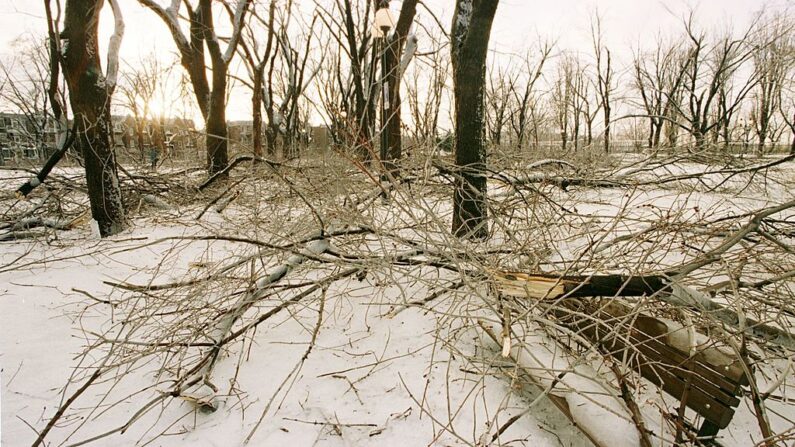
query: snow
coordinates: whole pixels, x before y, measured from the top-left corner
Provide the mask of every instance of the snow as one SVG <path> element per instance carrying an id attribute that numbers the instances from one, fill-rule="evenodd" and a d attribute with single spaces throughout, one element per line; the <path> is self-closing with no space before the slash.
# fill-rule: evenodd
<path id="1" fill-rule="evenodd" d="M 98 221 L 92 218 L 90 221 L 91 234 L 93 238 L 98 239 L 101 237 L 101 233 L 100 228 Z"/>
<path id="2" fill-rule="evenodd" d="M 340 446 L 489 445 L 495 432 L 513 416 L 522 415 L 491 445 L 582 446 L 592 445 L 539 390 L 515 380 L 516 367 L 500 353 L 502 348 L 477 329 L 480 321 L 497 328 L 486 287 L 464 287 L 421 306 L 415 303 L 460 278 L 452 273 L 422 265 L 397 271 L 382 266 L 415 250 L 396 243 L 401 237 L 428 244 L 414 260 L 428 259 L 448 248 L 476 253 L 484 246 L 450 240 L 449 232 L 450 197 L 403 189 L 395 191 L 388 206 L 375 199 L 355 220 L 364 227 L 391 227 L 391 239 L 368 234 L 346 239 L 312 239 L 298 229 L 314 228 L 316 219 L 307 210 L 277 196 L 269 183 L 248 189 L 222 213 L 207 213 L 200 223 L 192 219 L 205 204 L 180 206 L 135 217 L 127 231 L 105 240 L 92 237 L 91 222 L 59 233 L 56 239 L 0 243 L 0 371 L 2 445 L 30 445 L 60 405 L 77 390 L 108 352 L 105 347 L 84 354 L 86 347 L 108 338 L 129 342 L 115 345 L 143 357 L 105 376 L 76 401 L 47 438 L 55 444 L 82 442 L 138 419 L 126 431 L 97 439 L 92 445 L 130 445 L 134 444 L 220 446 L 249 444 L 257 446 L 306 445 Z M 575 210 L 565 215 L 554 207 L 523 203 L 504 185 L 490 184 L 491 199 L 539 226 L 512 228 L 515 238 L 527 237 L 534 244 L 520 255 L 504 256 L 504 269 L 515 263 L 572 266 L 592 246 L 600 246 L 588 259 L 601 270 L 669 266 L 690 258 L 694 250 L 684 243 L 708 248 L 714 239 L 704 241 L 695 223 L 741 214 L 791 197 L 789 184 L 778 177 L 795 166 L 788 163 L 764 188 L 752 186 L 733 193 L 748 179 L 736 178 L 713 191 L 694 191 L 687 182 L 652 188 L 543 189 L 550 199 Z M 543 331 L 541 317 L 510 338 L 509 352 L 522 367 L 542 372 L 542 387 L 558 381 L 552 393 L 564 397 L 578 423 L 609 447 L 638 445 L 637 429 L 611 383 L 611 371 L 600 355 L 567 353 Z M 196 310 L 195 324 L 210 344 L 295 297 L 288 288 L 306 281 L 316 281 L 349 268 L 365 265 L 370 268 L 332 283 L 280 311 L 222 349 L 211 375 L 179 396 L 160 400 L 142 415 L 137 413 L 147 403 L 172 391 L 179 365 L 191 365 L 208 347 L 179 351 L 185 358 L 168 358 L 164 352 L 146 358 L 145 341 L 182 339 L 183 322 L 168 312 L 175 307 Z M 644 381 L 632 390 L 651 430 L 672 439 L 658 409 L 677 409 L 678 402 Z M 750 399 L 744 399 L 721 443 L 727 446 L 746 446 L 761 439 Z M 792 358 L 785 355 L 773 365 L 760 365 L 759 387 L 788 397 Z M 223 278 L 188 292 L 124 291 L 107 283 L 158 285 L 207 277 L 223 273 Z M 795 412 L 789 402 L 769 400 L 771 425 L 777 433 L 787 429 Z M 232 241 L 195 239 L 199 236 L 219 234 L 296 245 L 280 251 Z M 323 211 L 329 233 L 352 212 L 348 201 Z M 343 175 L 329 179 L 319 187 L 348 198 L 357 192 Z M 13 191 L 23 175 L 0 170 L 0 192 Z M 639 175 L 689 173 L 704 167 L 696 164 L 670 166 Z M 251 306 L 236 323 L 222 312 L 241 302 Z M 359 255 L 364 261 L 341 262 L 328 253 L 334 251 Z M 681 344 L 691 343 L 690 335 L 679 326 L 669 335 Z M 644 245 L 670 243 L 669 251 L 646 253 Z M 56 177 L 80 175 L 72 168 L 55 170 Z M 491 243 L 498 247 L 509 237 L 499 232 Z M 255 303 L 245 299 L 258 293 L 270 294 Z M 571 235 L 559 223 L 564 217 L 575 231 Z M 726 279 L 716 274 L 703 280 L 708 284 Z M 284 289 L 267 289 L 280 277 Z M 646 239 L 623 238 L 643 231 Z M 630 264 L 627 252 L 639 252 Z"/>
<path id="3" fill-rule="evenodd" d="M 241 444 L 272 396 L 273 405 L 249 445 L 371 445 L 386 446 L 425 445 L 431 440 L 440 445 L 466 445 L 443 425 L 441 415 L 453 417 L 455 429 L 478 436 L 523 409 L 523 399 L 512 394 L 508 385 L 497 378 L 464 372 L 468 365 L 434 342 L 442 317 L 425 314 L 421 309 L 409 308 L 393 317 L 384 315 L 374 284 L 350 279 L 331 288 L 316 346 L 287 392 L 278 392 L 279 385 L 300 358 L 308 339 L 306 326 L 318 318 L 315 308 L 300 309 L 257 331 L 256 342 L 246 345 L 246 351 L 227 353 L 217 367 L 215 384 L 221 388 L 218 411 L 211 413 L 195 412 L 192 404 L 182 399 L 143 418 L 126 433 L 99 440 L 95 445 L 143 442 L 162 430 L 176 434 L 160 439 L 157 444 L 224 446 Z M 190 243 L 169 257 L 171 241 L 129 251 L 136 246 L 189 232 L 180 224 L 156 227 L 138 221 L 134 230 L 100 242 L 86 238 L 87 230 L 68 232 L 62 247 L 54 248 L 38 242 L 4 244 L 2 265 L 23 254 L 29 265 L 23 270 L 0 271 L 0 364 L 2 368 L 2 445 L 29 445 L 36 437 L 27 424 L 40 429 L 64 398 L 62 388 L 80 362 L 79 353 L 87 342 L 82 329 L 100 330 L 113 317 L 114 309 L 73 290 L 84 290 L 95 297 L 114 299 L 117 295 L 103 280 L 147 281 L 148 273 L 165 257 L 168 277 L 178 278 L 191 270 L 189 263 L 206 259 L 205 250 L 211 246 L 212 259 L 224 258 L 222 244 Z M 125 422 L 145 399 L 131 393 L 152 387 L 151 367 L 147 372 L 134 372 L 132 381 L 98 389 L 78 400 L 76 415 L 55 432 L 53 439 L 62 439 L 108 391 L 105 404 L 123 399 L 124 403 L 94 415 L 103 425 L 84 430 L 73 442 L 95 435 Z M 502 439 L 524 439 L 540 446 L 558 446 L 558 436 L 569 445 L 588 445 L 568 428 L 564 433 L 558 428 L 569 424 L 544 403 L 535 414 L 525 416 L 507 431 Z M 235 369 L 239 355 L 247 355 L 241 369 Z M 490 421 L 497 409 L 504 409 L 496 421 Z M 231 377 L 236 377 L 235 390 L 228 388 Z"/>

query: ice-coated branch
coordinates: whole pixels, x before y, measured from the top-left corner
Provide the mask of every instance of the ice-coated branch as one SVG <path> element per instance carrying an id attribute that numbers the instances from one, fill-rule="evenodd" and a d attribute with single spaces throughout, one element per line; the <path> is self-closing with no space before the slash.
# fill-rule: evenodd
<path id="1" fill-rule="evenodd" d="M 406 46 L 400 61 L 399 78 L 401 78 L 416 53 L 418 40 L 417 35 L 412 34 L 407 37 Z"/>
<path id="2" fill-rule="evenodd" d="M 178 22 L 178 13 L 180 1 L 178 0 L 173 0 L 170 6 L 166 9 L 153 0 L 138 0 L 140 4 L 150 9 L 162 19 L 169 29 L 175 42 L 181 53 L 188 51 L 190 46 L 188 40 L 180 28 Z"/>
<path id="3" fill-rule="evenodd" d="M 170 6 L 166 9 L 166 13 L 175 20 L 176 20 L 178 9 L 179 11 L 180 0 L 172 0 Z"/>
<path id="4" fill-rule="evenodd" d="M 224 63 L 227 63 L 231 60 L 235 52 L 240 39 L 245 13 L 252 0 L 239 0 L 236 7 L 233 22 L 233 31 L 227 49 L 223 56 Z"/>
<path id="5" fill-rule="evenodd" d="M 206 388 L 210 382 L 210 377 L 217 361 L 222 347 L 236 322 L 241 318 L 243 314 L 261 299 L 272 285 L 284 278 L 288 273 L 308 259 L 313 258 L 327 251 L 331 245 L 327 239 L 320 239 L 309 242 L 302 251 L 291 255 L 285 262 L 277 267 L 267 275 L 257 280 L 252 288 L 237 301 L 234 306 L 222 315 L 215 327 L 210 330 L 210 336 L 214 344 L 206 355 L 207 361 L 195 374 L 195 378 L 201 378 L 201 382 L 197 382 L 199 388 L 192 391 L 186 396 L 210 408 L 215 408 L 212 401 L 213 393 L 209 393 Z"/>
<path id="6" fill-rule="evenodd" d="M 121 9 L 117 0 L 109 0 L 114 16 L 114 32 L 110 39 L 107 60 L 108 65 L 106 73 L 106 88 L 112 91 L 117 83 L 119 63 L 119 52 L 124 33 L 125 25 Z"/>

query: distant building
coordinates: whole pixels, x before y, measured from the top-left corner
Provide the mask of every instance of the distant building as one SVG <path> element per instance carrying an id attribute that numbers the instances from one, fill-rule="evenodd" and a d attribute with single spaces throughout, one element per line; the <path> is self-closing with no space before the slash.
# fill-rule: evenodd
<path id="1" fill-rule="evenodd" d="M 253 121 L 245 120 L 227 122 L 229 148 L 231 153 L 249 153 L 253 151 Z M 311 147 L 326 148 L 329 144 L 329 136 L 327 126 L 314 126 L 301 131 L 295 136 L 292 142 L 305 147 Z M 261 139 L 263 146 L 267 144 L 264 131 L 265 129 L 265 122 L 263 126 Z M 276 143 L 278 147 L 283 144 L 282 137 L 285 136 L 281 133 Z"/>
<path id="2" fill-rule="evenodd" d="M 203 138 L 196 130 L 194 123 L 190 118 L 166 118 L 162 120 L 143 120 L 140 127 L 136 126 L 135 117 L 112 115 L 112 142 L 120 158 L 145 159 L 152 148 L 165 151 L 172 156 L 184 157 L 188 154 L 197 154 Z M 55 120 L 51 118 L 43 119 L 23 114 L 0 112 L 0 164 L 11 163 L 18 163 L 28 160 L 42 161 L 56 150 L 58 132 Z M 138 131 L 142 137 L 140 142 L 143 147 L 139 148 Z"/>
<path id="3" fill-rule="evenodd" d="M 228 121 L 227 126 L 228 136 L 230 149 L 235 152 L 251 152 L 253 149 L 253 121 Z M 261 133 L 263 143 L 265 139 L 263 133 Z"/>
<path id="4" fill-rule="evenodd" d="M 56 126 L 53 119 L 24 114 L 0 112 L 0 164 L 11 162 L 19 162 L 25 160 L 39 160 L 48 156 L 55 147 L 57 136 Z"/>
<path id="5" fill-rule="evenodd" d="M 138 120 L 131 116 L 122 116 L 112 115 L 113 131 L 112 139 L 114 146 L 121 157 L 126 156 L 133 158 L 146 159 L 150 150 L 167 151 L 163 156 L 170 155 L 182 158 L 189 154 L 196 153 L 202 140 L 201 135 L 197 132 L 193 121 L 186 118 L 165 118 L 160 120 L 144 119 Z"/>
<path id="6" fill-rule="evenodd" d="M 330 134 L 329 130 L 327 126 L 311 126 L 309 132 L 309 141 L 310 145 L 314 147 L 319 149 L 324 150 L 330 147 L 331 141 Z"/>

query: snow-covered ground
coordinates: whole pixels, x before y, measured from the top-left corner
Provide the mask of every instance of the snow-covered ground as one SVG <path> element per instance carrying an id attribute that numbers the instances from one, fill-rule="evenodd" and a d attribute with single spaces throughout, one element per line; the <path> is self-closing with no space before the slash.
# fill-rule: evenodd
<path id="1" fill-rule="evenodd" d="M 318 315 L 315 308 L 297 309 L 258 329 L 244 349 L 224 359 L 216 373 L 223 400 L 215 413 L 197 412 L 195 406 L 183 399 L 153 410 L 127 432 L 98 440 L 96 445 L 145 443 L 161 433 L 168 435 L 155 439 L 154 445 L 241 445 L 267 406 L 271 406 L 251 440 L 251 445 L 466 445 L 444 428 L 450 418 L 470 442 L 521 411 L 526 404 L 499 378 L 480 375 L 436 340 L 440 317 L 418 308 L 409 308 L 393 317 L 385 316 L 387 308 L 374 301 L 375 288 L 351 278 L 328 290 L 320 328 L 313 351 L 297 375 L 289 375 L 305 351 Z M 80 386 L 80 381 L 64 392 L 63 386 L 79 366 L 79 354 L 86 345 L 85 332 L 102 327 L 113 317 L 113 306 L 93 300 L 77 289 L 102 300 L 115 297 L 105 280 L 145 280 L 149 271 L 158 267 L 170 242 L 128 251 L 149 241 L 187 232 L 184 226 L 149 226 L 144 222 L 131 231 L 104 241 L 92 240 L 85 229 L 62 234 L 55 246 L 34 241 L 3 245 L 0 274 L 0 362 L 2 366 L 2 445 L 28 445 L 67 396 Z M 83 431 L 69 441 L 79 441 L 126 423 L 148 397 L 132 395 L 154 384 L 149 370 L 120 387 L 113 387 L 113 379 L 74 402 L 75 414 L 61 421 L 52 439 L 61 439 L 84 423 Z M 536 445 L 587 445 L 544 400 L 501 436 L 505 443 Z M 168 259 L 168 274 L 177 277 L 190 269 L 189 263 L 220 257 L 221 243 L 195 242 Z M 104 421 L 100 427 L 92 423 L 93 418 Z M 13 268 L 6 265 L 21 256 Z M 245 356 L 237 370 L 239 354 Z"/>
<path id="2" fill-rule="evenodd" d="M 494 186 L 491 192 L 499 210 L 512 212 L 513 231 L 501 231 L 485 246 L 453 242 L 446 233 L 450 210 L 446 196 L 418 196 L 420 186 L 394 194 L 392 205 L 378 201 L 357 215 L 345 204 L 310 200 L 320 211 L 308 210 L 289 189 L 275 189 L 272 183 L 249 187 L 223 215 L 210 210 L 200 222 L 194 219 L 204 202 L 164 210 L 140 208 L 127 231 L 102 241 L 94 238 L 85 222 L 43 238 L 0 243 L 0 370 L 2 417 L 0 436 L 3 446 L 30 445 L 66 400 L 78 394 L 46 439 L 53 445 L 133 445 L 376 446 L 465 445 L 586 446 L 592 443 L 537 390 L 512 378 L 515 370 L 475 322 L 498 325 L 483 287 L 473 286 L 419 304 L 436 289 L 450 286 L 460 278 L 439 266 L 420 265 L 436 253 L 455 269 L 468 269 L 472 262 L 434 252 L 449 249 L 484 256 L 492 268 L 592 269 L 606 272 L 660 268 L 678 264 L 706 246 L 698 225 L 790 200 L 788 171 L 795 167 L 787 163 L 767 185 L 738 175 L 711 192 L 706 187 L 695 191 L 690 180 L 658 188 L 575 188 L 566 192 L 544 187 L 548 201 L 527 202 L 505 186 Z M 329 238 L 339 253 L 356 254 L 356 259 L 339 259 L 326 254 L 291 267 L 283 283 L 248 310 L 235 327 L 256 322 L 256 326 L 222 348 L 210 382 L 173 397 L 175 381 L 208 350 L 207 346 L 180 346 L 189 329 L 197 341 L 210 342 L 213 324 L 259 279 L 275 271 L 291 254 L 302 253 L 299 241 L 315 227 L 316 211 L 330 228 L 342 221 L 354 228 L 384 227 L 382 237 Z M 555 343 L 540 333 L 527 333 L 523 346 L 552 371 L 573 370 L 571 386 L 588 387 L 588 375 L 604 373 L 604 366 L 587 355 L 565 364 Z M 624 416 L 593 412 L 586 397 L 571 411 L 594 420 L 609 447 L 637 443 L 633 424 Z M 751 399 L 744 399 L 721 442 L 728 446 L 751 446 L 761 439 Z M 677 402 L 645 383 L 634 390 L 645 416 L 658 419 L 649 427 L 658 433 L 666 431 L 659 408 L 675 411 Z M 786 401 L 792 381 L 787 376 L 775 391 L 783 399 L 768 401 L 770 424 L 776 434 L 792 429 L 795 409 Z M 348 186 L 344 175 L 305 183 L 312 188 L 343 196 L 361 192 L 361 186 Z M 309 283 L 338 274 L 358 262 L 369 262 L 367 270 L 347 275 L 286 306 Z M 789 372 L 786 351 L 759 378 L 762 389 Z M 413 247 L 406 240 L 428 244 L 423 254 L 409 258 L 417 265 L 392 268 L 385 265 Z M 0 170 L 0 191 L 9 195 L 24 174 Z M 661 176 L 695 173 L 704 166 L 681 164 L 654 171 Z M 150 286 L 190 280 L 199 285 L 158 289 Z M 492 255 L 485 251 L 515 243 L 517 252 Z M 715 272 L 697 277 L 704 285 L 724 278 Z M 98 366 L 105 372 L 80 392 Z M 110 284 L 148 286 L 127 291 Z M 221 234 L 227 240 L 207 240 L 200 237 Z M 196 318 L 186 316 L 185 309 L 195 309 Z M 763 265 L 770 260 L 760 253 L 757 260 Z M 782 266 L 790 266 L 792 259 L 778 259 Z M 246 261 L 225 270 L 237 258 Z M 57 175 L 80 175 L 71 169 Z"/>

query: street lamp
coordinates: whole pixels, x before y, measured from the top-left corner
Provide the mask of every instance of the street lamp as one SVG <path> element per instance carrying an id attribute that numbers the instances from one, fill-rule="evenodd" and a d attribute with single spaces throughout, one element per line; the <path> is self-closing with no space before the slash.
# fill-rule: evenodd
<path id="1" fill-rule="evenodd" d="M 381 79 L 382 101 L 381 124 L 381 136 L 380 159 L 382 170 L 381 178 L 382 182 L 387 180 L 385 160 L 387 159 L 387 153 L 389 141 L 387 125 L 389 118 L 389 83 L 387 79 L 388 72 L 386 52 L 388 47 L 388 37 L 390 32 L 394 25 L 394 20 L 388 5 L 388 1 L 382 3 L 380 8 L 376 10 L 375 14 L 374 27 L 376 34 L 380 39 L 382 48 L 381 55 Z"/>
<path id="2" fill-rule="evenodd" d="M 377 36 L 381 38 L 386 38 L 394 25 L 395 25 L 393 16 L 387 4 L 383 4 L 380 8 L 376 10 L 375 15 L 374 26 Z"/>

